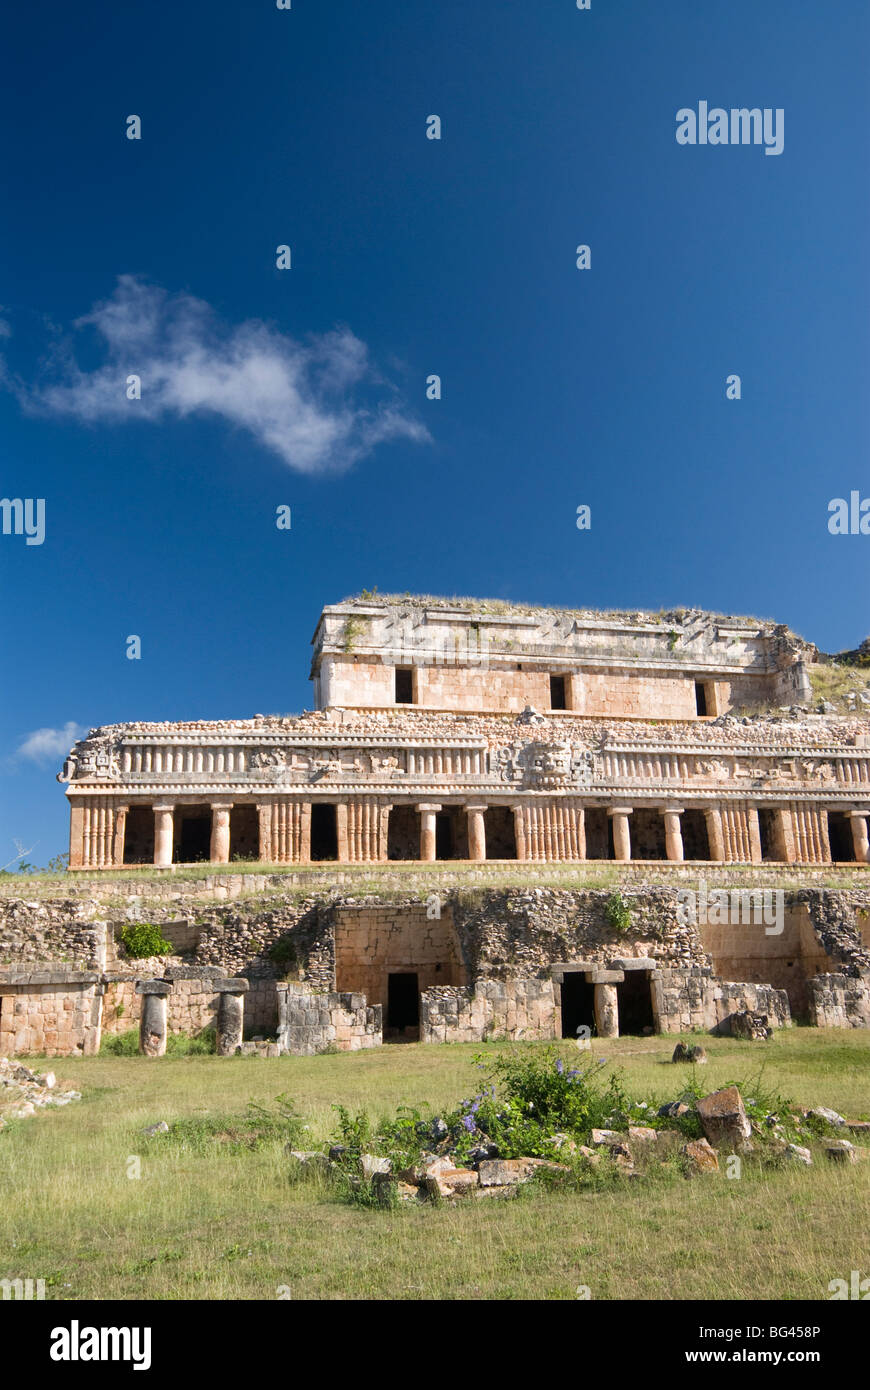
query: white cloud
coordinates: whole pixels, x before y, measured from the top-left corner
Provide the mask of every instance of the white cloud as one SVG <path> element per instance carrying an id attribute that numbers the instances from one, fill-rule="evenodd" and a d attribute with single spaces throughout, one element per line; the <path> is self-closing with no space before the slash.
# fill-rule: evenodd
<path id="1" fill-rule="evenodd" d="M 221 324 L 208 304 L 187 294 L 171 294 L 134 276 L 121 276 L 111 297 L 73 325 L 78 330 L 93 328 L 104 342 L 105 362 L 91 371 L 78 367 L 71 338 L 64 340 L 53 356 L 54 380 L 37 385 L 13 384 L 23 406 L 33 412 L 70 416 L 88 424 L 209 414 L 245 429 L 293 469 L 307 474 L 344 470 L 383 441 L 402 439 L 421 442 L 430 439 L 427 429 L 409 415 L 391 387 L 371 366 L 367 347 L 346 327 L 299 341 L 253 319 L 234 327 Z M 128 401 L 125 394 L 128 375 L 141 377 L 141 400 Z"/>
<path id="2" fill-rule="evenodd" d="M 87 729 L 69 720 L 62 728 L 43 728 L 35 730 L 24 738 L 16 750 L 16 757 L 30 760 L 37 763 L 44 763 L 67 755 L 73 744 L 87 733 Z"/>

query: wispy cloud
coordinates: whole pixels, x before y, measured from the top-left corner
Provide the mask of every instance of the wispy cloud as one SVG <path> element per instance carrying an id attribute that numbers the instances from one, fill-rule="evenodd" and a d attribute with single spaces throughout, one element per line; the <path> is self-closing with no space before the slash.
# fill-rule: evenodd
<path id="1" fill-rule="evenodd" d="M 41 764 L 66 756 L 73 744 L 87 733 L 87 729 L 73 721 L 69 721 L 61 728 L 40 728 L 26 735 L 16 750 L 14 758 L 27 760 Z"/>
<path id="2" fill-rule="evenodd" d="M 404 407 L 392 386 L 373 368 L 366 345 L 346 327 L 299 341 L 255 319 L 233 326 L 222 323 L 207 303 L 184 293 L 173 294 L 133 276 L 121 276 L 112 295 L 73 325 L 77 332 L 93 328 L 103 343 L 105 361 L 91 370 L 83 370 L 76 361 L 75 336 L 68 333 L 54 349 L 46 380 L 29 384 L 5 374 L 5 380 L 28 411 L 70 417 L 91 425 L 209 414 L 244 429 L 296 471 L 310 474 L 344 470 L 383 442 L 394 440 L 428 441 L 429 433 Z M 141 400 L 128 400 L 126 383 L 129 375 L 141 377 Z"/>

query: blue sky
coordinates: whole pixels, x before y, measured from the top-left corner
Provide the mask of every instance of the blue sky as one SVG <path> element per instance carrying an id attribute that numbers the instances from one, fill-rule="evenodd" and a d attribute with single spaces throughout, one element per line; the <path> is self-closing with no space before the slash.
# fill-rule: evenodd
<path id="1" fill-rule="evenodd" d="M 321 606 L 360 589 L 477 595 L 570 606 L 656 608 L 681 604 L 777 618 L 830 651 L 856 645 L 870 629 L 863 606 L 869 537 L 828 535 L 828 500 L 870 490 L 868 474 L 868 188 L 870 8 L 861 0 L 741 0 L 718 7 L 691 0 L 598 0 L 584 13 L 571 0 L 297 1 L 285 12 L 262 0 L 149 4 L 21 7 L 7 19 L 0 101 L 3 202 L 0 229 L 2 495 L 46 499 L 45 543 L 0 535 L 5 624 L 0 823 L 0 865 L 23 843 L 40 864 L 66 846 L 66 802 L 55 778 L 69 725 L 292 712 L 310 705 L 309 642 Z M 675 112 L 699 103 L 784 109 L 785 149 L 677 145 Z M 725 401 L 728 374 L 741 374 L 742 400 Z M 143 399 L 127 402 L 124 381 L 139 372 Z M 577 244 L 592 246 L 592 269 L 575 269 Z M 443 399 L 426 400 L 428 374 L 442 376 Z M 142 660 L 125 658 L 127 635 L 142 637 Z M 442 140 L 426 140 L 428 115 L 441 115 Z M 142 117 L 142 140 L 125 138 L 129 114 Z M 274 526 L 279 504 L 293 508 L 289 532 Z M 574 524 L 581 503 L 593 508 L 589 533 Z M 291 246 L 292 270 L 276 269 L 278 245 Z"/>

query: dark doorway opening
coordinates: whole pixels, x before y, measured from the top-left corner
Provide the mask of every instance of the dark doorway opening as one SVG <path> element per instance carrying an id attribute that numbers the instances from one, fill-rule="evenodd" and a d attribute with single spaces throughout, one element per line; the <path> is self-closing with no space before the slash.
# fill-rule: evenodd
<path id="1" fill-rule="evenodd" d="M 619 1027 L 620 1036 L 628 1034 L 643 1035 L 646 1030 L 654 1031 L 654 1020 L 649 972 L 644 970 L 625 971 L 624 982 L 616 984 Z"/>
<path id="2" fill-rule="evenodd" d="M 780 857 L 778 851 L 778 830 L 776 818 L 777 814 L 773 809 L 760 809 L 758 812 L 759 832 L 762 861 L 777 861 Z"/>
<path id="3" fill-rule="evenodd" d="M 514 816 L 513 811 L 508 807 L 488 807 L 484 815 L 484 821 L 487 859 L 517 859 Z"/>
<path id="4" fill-rule="evenodd" d="M 338 848 L 336 814 L 336 808 L 334 804 L 313 803 L 311 811 L 311 861 L 338 860 Z"/>
<path id="5" fill-rule="evenodd" d="M 418 974 L 414 973 L 389 973 L 388 978 L 387 1017 L 387 1028 L 392 1032 L 407 1034 L 409 1030 L 419 1032 L 419 993 Z"/>
<path id="6" fill-rule="evenodd" d="M 411 806 L 397 806 L 389 811 L 387 858 L 394 861 L 419 860 L 420 854 L 420 814 Z"/>
<path id="7" fill-rule="evenodd" d="M 153 863 L 154 853 L 154 812 L 150 807 L 131 807 L 125 819 L 124 864 Z"/>
<path id="8" fill-rule="evenodd" d="M 612 822 L 603 807 L 590 807 L 585 810 L 585 820 L 586 858 L 596 860 L 613 859 Z"/>
<path id="9" fill-rule="evenodd" d="M 594 1009 L 594 986 L 584 978 L 584 972 L 579 971 L 566 971 L 561 986 L 561 999 L 562 1037 L 577 1038 L 579 1028 L 590 1028 L 590 1037 L 595 1032 Z"/>
<path id="10" fill-rule="evenodd" d="M 550 676 L 550 707 L 554 710 L 566 710 L 566 684 L 564 676 Z"/>
<path id="11" fill-rule="evenodd" d="M 453 819 L 451 813 L 441 813 L 436 816 L 436 859 L 452 859 L 454 854 Z"/>
<path id="12" fill-rule="evenodd" d="M 256 805 L 239 805 L 232 808 L 230 815 L 230 860 L 255 861 L 259 859 L 259 820 Z"/>
<path id="13" fill-rule="evenodd" d="M 689 860 L 710 860 L 709 842 L 706 819 L 704 812 L 698 809 L 687 809 L 681 817 L 681 825 L 684 859 Z"/>
<path id="14" fill-rule="evenodd" d="M 664 819 L 660 810 L 648 808 L 635 809 L 631 819 L 631 858 L 643 860 L 663 860 L 667 858 L 666 839 Z"/>
<path id="15" fill-rule="evenodd" d="M 853 862 L 855 858 L 855 853 L 850 820 L 843 812 L 835 812 L 827 814 L 828 835 L 832 862 Z"/>
<path id="16" fill-rule="evenodd" d="M 413 703 L 413 668 L 395 668 L 395 703 Z"/>
<path id="17" fill-rule="evenodd" d="M 706 716 L 708 712 L 706 690 L 704 683 L 695 681 L 695 690 L 696 714 L 700 717 Z"/>
<path id="18" fill-rule="evenodd" d="M 212 813 L 210 809 L 191 808 L 178 810 L 175 815 L 175 830 L 173 850 L 173 862 L 190 863 L 206 861 L 210 859 Z"/>

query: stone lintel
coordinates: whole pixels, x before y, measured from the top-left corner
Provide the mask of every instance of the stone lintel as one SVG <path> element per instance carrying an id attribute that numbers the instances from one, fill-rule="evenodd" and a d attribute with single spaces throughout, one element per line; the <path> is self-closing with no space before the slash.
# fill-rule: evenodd
<path id="1" fill-rule="evenodd" d="M 79 971 L 63 967 L 55 970 L 27 971 L 12 971 L 7 975 L 0 975 L 0 990 L 5 986 L 81 985 L 100 984 L 102 977 L 99 972 Z"/>
<path id="2" fill-rule="evenodd" d="M 159 979 L 153 979 L 149 980 L 136 980 L 135 993 L 142 995 L 154 995 L 163 996 L 168 995 L 172 992 L 173 986 L 171 981 Z"/>
<path id="3" fill-rule="evenodd" d="M 212 982 L 212 989 L 218 993 L 232 993 L 239 994 L 247 992 L 250 987 L 250 983 L 248 979 L 241 977 L 229 977 L 217 979 Z"/>
<path id="4" fill-rule="evenodd" d="M 636 970 L 651 971 L 657 969 L 656 962 L 648 958 L 614 958 L 609 964 L 608 968 L 616 970 L 629 971 Z"/>
<path id="5" fill-rule="evenodd" d="M 551 973 L 551 977 L 560 983 L 566 973 L 576 973 L 580 972 L 585 973 L 593 972 L 598 968 L 594 962 L 582 961 L 577 962 L 561 962 L 555 963 L 550 967 Z"/>
<path id="6" fill-rule="evenodd" d="M 624 972 L 621 970 L 610 970 L 597 968 L 587 972 L 587 982 L 594 984 L 616 984 L 624 981 Z"/>

